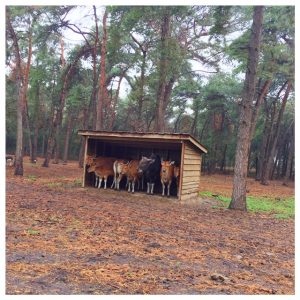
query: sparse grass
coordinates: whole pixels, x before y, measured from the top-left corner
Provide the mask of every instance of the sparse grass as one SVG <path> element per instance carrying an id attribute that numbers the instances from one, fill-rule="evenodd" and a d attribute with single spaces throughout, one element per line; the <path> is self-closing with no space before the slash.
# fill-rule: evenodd
<path id="1" fill-rule="evenodd" d="M 37 180 L 37 176 L 33 175 L 28 175 L 27 178 L 29 181 L 36 181 Z"/>
<path id="2" fill-rule="evenodd" d="M 27 231 L 28 234 L 31 235 L 39 235 L 40 233 L 40 231 L 31 229 L 29 228 Z"/>
<path id="3" fill-rule="evenodd" d="M 72 187 L 81 187 L 82 182 L 81 179 L 76 179 L 71 183 Z"/>
<path id="4" fill-rule="evenodd" d="M 253 212 L 258 212 L 269 213 L 274 214 L 275 217 L 280 219 L 287 218 L 294 218 L 295 212 L 295 201 L 294 197 L 292 197 L 277 199 L 261 197 L 247 196 L 247 205 L 248 211 Z M 221 196 L 222 195 L 217 195 L 211 192 L 201 192 L 199 196 L 203 196 L 213 198 L 220 201 L 220 207 L 228 206 L 232 198 Z M 215 204 L 213 208 L 216 208 Z"/>
<path id="5" fill-rule="evenodd" d="M 48 187 L 59 187 L 63 186 L 63 183 L 61 182 L 50 182 L 46 184 Z"/>
<path id="6" fill-rule="evenodd" d="M 64 181 L 66 182 L 49 182 L 45 184 L 46 186 L 51 187 L 59 187 L 70 188 L 81 187 L 81 180 L 79 179 L 75 179 L 75 180 L 68 182 Z"/>

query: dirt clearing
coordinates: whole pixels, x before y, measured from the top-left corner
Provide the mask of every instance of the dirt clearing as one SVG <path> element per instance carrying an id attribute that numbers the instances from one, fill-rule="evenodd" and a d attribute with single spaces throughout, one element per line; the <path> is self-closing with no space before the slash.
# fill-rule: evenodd
<path id="1" fill-rule="evenodd" d="M 157 196 L 149 196 L 143 193 L 129 194 L 125 191 L 101 190 L 80 187 L 82 171 L 75 162 L 64 165 L 55 165 L 51 164 L 50 168 L 41 168 L 41 160 L 35 165 L 25 162 L 25 172 L 23 178 L 13 176 L 13 168 L 7 168 L 6 197 L 6 294 L 294 294 L 294 219 L 276 219 L 268 215 L 236 212 L 225 209 L 213 209 L 210 200 L 204 199 L 196 204 L 182 204 L 172 198 L 168 199 Z M 207 178 L 216 184 L 216 177 L 204 177 L 203 186 L 208 189 L 208 183 L 204 183 Z M 223 181 L 222 192 L 227 181 Z"/>

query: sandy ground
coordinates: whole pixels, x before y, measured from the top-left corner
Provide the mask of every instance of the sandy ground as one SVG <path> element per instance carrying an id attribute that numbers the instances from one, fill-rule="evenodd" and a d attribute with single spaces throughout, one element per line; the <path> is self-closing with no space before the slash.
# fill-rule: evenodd
<path id="1" fill-rule="evenodd" d="M 129 194 L 125 191 L 101 190 L 90 187 L 81 189 L 80 184 L 82 171 L 74 161 L 64 166 L 51 164 L 49 169 L 41 167 L 42 159 L 35 166 L 24 160 L 25 172 L 23 178 L 13 176 L 13 168 L 7 168 L 6 185 L 6 294 L 294 294 L 294 219 L 276 219 L 269 215 L 237 212 L 221 208 L 215 209 L 213 200 L 200 198 L 192 204 L 179 203 L 174 197 L 169 199 L 158 196 L 149 196 L 144 193 Z M 200 186 L 203 191 L 213 191 L 223 195 L 230 194 L 232 178 L 219 175 L 202 177 Z M 282 187 L 280 183 L 271 183 L 277 186 L 262 187 L 250 179 L 249 194 L 270 195 L 279 196 L 293 194 L 293 187 Z"/>

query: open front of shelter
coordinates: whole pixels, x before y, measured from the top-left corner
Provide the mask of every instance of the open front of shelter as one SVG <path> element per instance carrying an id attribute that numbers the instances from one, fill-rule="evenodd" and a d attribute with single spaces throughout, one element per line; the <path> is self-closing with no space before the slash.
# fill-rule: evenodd
<path id="1" fill-rule="evenodd" d="M 194 197 L 198 195 L 201 172 L 202 155 L 208 152 L 206 148 L 202 145 L 195 138 L 188 134 L 151 133 L 94 131 L 86 130 L 81 130 L 77 133 L 85 138 L 85 144 L 84 163 L 82 187 L 94 186 L 94 175 L 87 172 L 86 163 L 87 156 L 115 157 L 119 159 L 130 160 L 139 160 L 144 156 L 148 157 L 153 153 L 159 155 L 162 160 L 174 161 L 176 166 L 180 167 L 180 172 L 178 184 L 178 192 L 176 182 L 172 182 L 171 186 L 170 195 L 184 201 Z M 155 183 L 154 194 L 161 195 L 162 189 L 160 181 Z M 120 189 L 125 189 L 126 182 L 124 179 L 120 184 Z M 110 187 L 114 178 L 109 178 L 107 186 Z M 141 182 L 138 191 L 145 192 L 145 183 L 143 191 Z"/>

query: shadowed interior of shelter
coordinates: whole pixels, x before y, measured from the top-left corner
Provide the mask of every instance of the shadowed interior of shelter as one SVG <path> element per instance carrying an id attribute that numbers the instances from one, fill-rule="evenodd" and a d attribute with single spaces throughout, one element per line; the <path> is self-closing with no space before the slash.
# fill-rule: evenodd
<path id="1" fill-rule="evenodd" d="M 114 157 L 120 159 L 129 160 L 140 160 L 143 156 L 150 157 L 151 154 L 154 153 L 160 156 L 161 160 L 166 160 L 175 161 L 175 166 L 180 166 L 181 162 L 181 143 L 161 143 L 153 142 L 125 141 L 116 141 L 101 139 L 94 139 L 90 138 L 88 141 L 87 155 L 96 156 Z M 87 187 L 88 186 L 94 186 L 95 180 L 95 174 L 86 172 L 85 177 Z M 155 181 L 154 194 L 162 194 L 162 188 L 160 180 Z M 174 179 L 171 184 L 170 195 L 176 197 L 177 197 L 177 189 L 176 182 Z M 120 188 L 125 191 L 126 185 L 126 178 L 124 177 L 120 183 Z M 112 186 L 113 178 L 109 177 L 107 184 L 108 187 Z M 136 191 L 141 191 L 142 184 L 140 181 L 140 186 Z M 146 191 L 146 182 L 143 183 L 144 191 Z"/>

